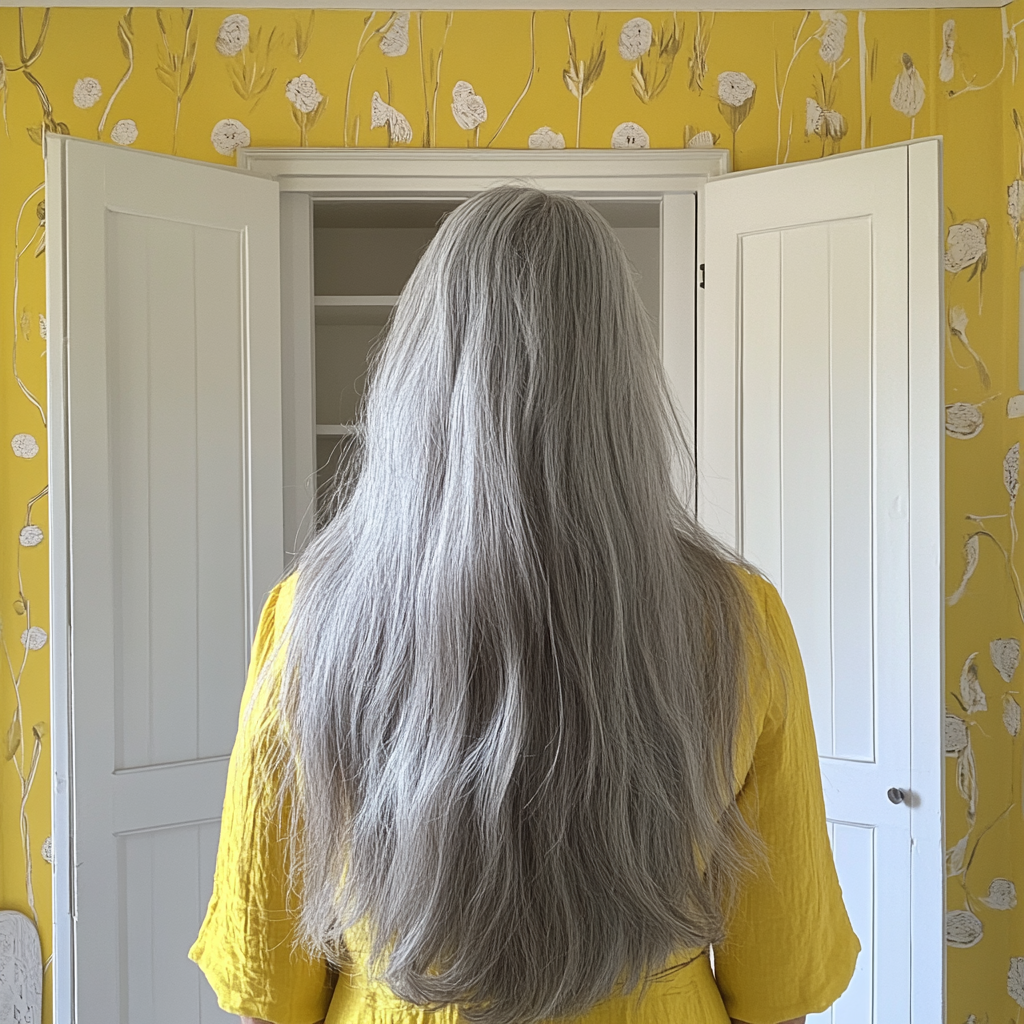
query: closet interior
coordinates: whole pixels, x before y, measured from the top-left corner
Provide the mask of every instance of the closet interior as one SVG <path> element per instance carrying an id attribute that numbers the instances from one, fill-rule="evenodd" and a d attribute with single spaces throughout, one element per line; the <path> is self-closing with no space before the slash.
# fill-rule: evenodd
<path id="1" fill-rule="evenodd" d="M 330 512 L 335 482 L 343 479 L 359 442 L 358 426 L 369 364 L 393 308 L 414 267 L 446 215 L 456 208 L 462 199 L 322 199 L 313 204 L 314 353 L 315 437 L 318 523 Z M 639 292 L 652 319 L 660 328 L 660 205 L 657 201 L 620 199 L 590 200 L 619 237 L 636 272 Z"/>

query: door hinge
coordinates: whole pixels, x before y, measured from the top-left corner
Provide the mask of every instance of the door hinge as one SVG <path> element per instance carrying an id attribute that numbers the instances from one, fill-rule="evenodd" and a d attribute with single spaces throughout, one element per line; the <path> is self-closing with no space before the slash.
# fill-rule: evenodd
<path id="1" fill-rule="evenodd" d="M 705 287 L 705 264 L 699 264 L 699 287 L 704 290 Z"/>

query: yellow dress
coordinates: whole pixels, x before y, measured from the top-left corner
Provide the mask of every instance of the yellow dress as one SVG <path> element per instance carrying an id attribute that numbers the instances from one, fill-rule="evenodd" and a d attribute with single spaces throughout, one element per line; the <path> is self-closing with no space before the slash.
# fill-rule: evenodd
<path id="1" fill-rule="evenodd" d="M 576 1024 L 727 1024 L 730 1016 L 755 1024 L 773 1024 L 829 1007 L 850 982 L 860 947 L 845 910 L 829 846 L 815 742 L 803 668 L 789 618 L 776 591 L 762 579 L 745 577 L 781 668 L 751 680 L 752 714 L 737 743 L 736 771 L 740 806 L 759 832 L 767 851 L 767 864 L 746 880 L 730 919 L 726 941 L 714 949 L 714 972 L 706 951 L 681 951 L 675 963 L 691 962 L 652 984 L 645 997 L 614 995 L 577 1020 Z M 293 945 L 296 895 L 286 893 L 285 843 L 269 824 L 273 794 L 255 785 L 251 765 L 253 716 L 244 716 L 256 677 L 280 638 L 290 612 L 296 582 L 293 576 L 273 590 L 263 611 L 249 669 L 238 736 L 229 769 L 213 893 L 202 929 L 189 954 L 205 973 L 224 1011 L 286 1024 L 457 1024 L 459 1016 L 451 1007 L 433 1014 L 397 998 L 386 986 L 369 982 L 364 971 L 366 944 L 355 931 L 345 934 L 350 963 L 336 976 L 325 962 L 308 958 Z"/>

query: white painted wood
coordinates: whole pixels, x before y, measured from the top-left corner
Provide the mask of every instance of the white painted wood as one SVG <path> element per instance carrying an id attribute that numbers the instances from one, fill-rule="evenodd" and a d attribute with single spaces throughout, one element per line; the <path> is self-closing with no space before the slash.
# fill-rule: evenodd
<path id="1" fill-rule="evenodd" d="M 291 566 L 310 534 L 314 524 L 315 478 L 315 458 L 311 439 L 315 421 L 313 351 L 314 329 L 312 200 L 303 193 L 288 193 L 280 196 L 281 224 L 281 264 L 282 428 L 284 495 L 284 565 Z"/>
<path id="2" fill-rule="evenodd" d="M 942 496 L 941 364 L 934 338 L 941 336 L 939 146 L 935 139 L 911 144 L 712 180 L 705 189 L 706 331 L 699 350 L 698 455 L 701 470 L 700 515 L 708 526 L 762 569 L 778 585 L 793 620 L 807 673 L 836 860 L 847 904 L 865 947 L 854 983 L 830 1014 L 834 1022 L 941 1020 L 942 802 L 940 727 L 942 632 L 941 546 Z M 885 796 L 891 786 L 909 791 L 909 802 L 895 806 Z M 915 179 L 909 174 L 912 160 L 922 165 Z"/>
<path id="3" fill-rule="evenodd" d="M 464 198 L 499 181 L 527 180 L 542 188 L 599 198 L 656 198 L 666 193 L 699 192 L 707 178 L 725 173 L 730 163 L 728 150 L 580 150 L 542 151 L 519 150 L 327 149 L 301 148 L 260 149 L 256 147 L 236 150 L 237 166 L 277 180 L 283 192 L 296 191 L 320 195 L 362 197 L 378 202 L 381 198 Z"/>
<path id="4" fill-rule="evenodd" d="M 58 914 L 70 879 L 76 916 L 55 920 L 59 986 L 60 1021 L 225 1020 L 204 1010 L 206 981 L 184 957 L 198 927 L 210 881 L 209 833 L 216 831 L 248 648 L 263 598 L 282 570 L 281 386 L 278 197 L 276 184 L 227 169 L 62 137 L 47 137 L 47 186 L 58 229 L 50 240 L 49 311 L 57 327 L 49 386 L 50 407 L 59 410 L 55 486 L 61 488 L 51 514 L 55 591 L 68 613 L 53 618 L 52 680 L 61 751 L 55 750 L 54 835 L 66 830 L 71 848 L 59 848 L 55 887 Z M 75 785 L 72 802 L 62 773 Z"/>
<path id="5" fill-rule="evenodd" d="M 943 691 L 935 682 L 944 678 L 944 499 L 944 346 L 935 342 L 944 334 L 944 274 L 942 246 L 935 243 L 944 233 L 941 140 L 911 145 L 908 162 L 909 200 L 909 439 L 911 455 L 909 470 L 910 585 L 911 789 L 918 801 L 912 812 L 911 939 L 912 956 L 911 983 L 912 1020 L 921 1022 L 945 1020 L 944 865 L 944 761 L 942 743 Z"/>
<path id="6" fill-rule="evenodd" d="M 396 295 L 316 295 L 313 302 L 317 306 L 394 306 L 400 298 Z"/>

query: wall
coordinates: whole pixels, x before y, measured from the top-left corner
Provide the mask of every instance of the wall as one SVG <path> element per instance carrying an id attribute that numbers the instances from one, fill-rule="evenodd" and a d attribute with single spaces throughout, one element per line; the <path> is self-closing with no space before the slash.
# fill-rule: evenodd
<path id="1" fill-rule="evenodd" d="M 637 145 L 664 147 L 713 141 L 732 149 L 740 170 L 942 133 L 945 137 L 948 332 L 946 336 L 949 436 L 947 447 L 947 692 L 949 898 L 949 1022 L 1018 1020 L 1024 1002 L 1023 908 L 1012 909 L 1024 870 L 1009 854 L 1022 848 L 1020 702 L 1016 670 L 1024 618 L 1015 518 L 1019 421 L 1007 417 L 1007 402 L 1017 394 L 1017 277 L 1024 205 L 1024 121 L 1015 127 L 1012 110 L 1024 111 L 1016 28 L 1024 19 L 1024 1 L 1000 10 L 647 15 L 620 35 L 631 14 L 436 11 L 397 19 L 388 12 L 173 10 L 133 9 L 0 9 L 3 130 L 0 134 L 0 391 L 3 444 L 0 460 L 0 612 L 4 658 L 0 666 L 0 706 L 7 758 L 0 766 L 0 904 L 36 914 L 49 952 L 47 586 L 43 164 L 39 128 L 230 165 L 235 146 L 418 146 Z"/>

